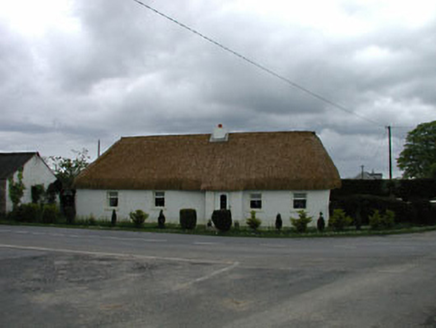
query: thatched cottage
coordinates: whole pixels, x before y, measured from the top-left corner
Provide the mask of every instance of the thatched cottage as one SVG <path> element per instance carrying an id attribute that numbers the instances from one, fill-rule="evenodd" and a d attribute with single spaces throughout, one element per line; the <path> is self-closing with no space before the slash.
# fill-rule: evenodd
<path id="1" fill-rule="evenodd" d="M 219 125 L 212 134 L 186 135 L 171 135 L 122 138 L 78 176 L 75 182 L 76 191 L 76 208 L 78 217 L 93 215 L 98 218 L 110 219 L 113 210 L 115 209 L 119 218 L 128 218 L 129 212 L 140 208 L 151 215 L 149 221 L 155 221 L 162 208 L 168 222 L 178 222 L 180 208 L 196 208 L 199 223 L 206 223 L 215 209 L 231 209 L 233 218 L 243 224 L 253 209 L 262 221 L 262 226 L 274 225 L 276 214 L 280 213 L 285 224 L 289 224 L 289 216 L 297 216 L 298 211 L 303 209 L 316 218 L 321 211 L 328 218 L 329 195 L 331 189 L 340 187 L 340 178 L 336 168 L 321 142 L 313 132 L 274 132 L 228 133 Z"/>
<path id="2" fill-rule="evenodd" d="M 22 181 L 25 187 L 21 201 L 21 203 L 28 203 L 32 202 L 32 188 L 39 185 L 47 189 L 48 186 L 56 180 L 56 178 L 54 174 L 37 152 L 18 152 L 14 153 L 0 153 L 0 215 L 4 215 L 12 210 L 13 206 L 9 193 L 9 184 L 11 181 L 18 182 L 18 176 L 22 174 Z"/>

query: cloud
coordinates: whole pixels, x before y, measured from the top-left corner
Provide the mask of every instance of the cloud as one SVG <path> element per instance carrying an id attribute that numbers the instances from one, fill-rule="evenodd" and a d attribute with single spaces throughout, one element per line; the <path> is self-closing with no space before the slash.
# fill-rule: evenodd
<path id="1" fill-rule="evenodd" d="M 40 19 L 33 21 L 34 31 L 12 10 L 4 10 L 0 26 L 0 68 L 2 113 L 0 149 L 9 150 L 33 147 L 48 155 L 68 156 L 70 149 L 95 148 L 99 138 L 106 148 L 121 136 L 176 133 L 209 133 L 217 123 L 223 123 L 232 131 L 312 130 L 318 133 L 343 176 L 352 176 L 360 172 L 360 165 L 387 174 L 386 135 L 385 125 L 393 125 L 395 155 L 401 150 L 407 130 L 421 122 L 434 120 L 436 107 L 436 69 L 434 63 L 436 52 L 436 16 L 433 3 L 418 0 L 420 5 L 391 2 L 330 1 L 286 2 L 275 0 L 268 2 L 239 0 L 207 1 L 190 0 L 182 4 L 170 1 L 151 1 L 147 3 L 282 76 L 356 113 L 351 114 L 319 100 L 276 78 L 132 1 L 58 1 L 55 6 L 48 0 L 40 4 L 50 6 L 40 12 Z"/>

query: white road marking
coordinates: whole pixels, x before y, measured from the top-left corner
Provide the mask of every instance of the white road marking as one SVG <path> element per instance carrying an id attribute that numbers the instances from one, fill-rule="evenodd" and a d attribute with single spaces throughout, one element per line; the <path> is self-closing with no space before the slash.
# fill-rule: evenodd
<path id="1" fill-rule="evenodd" d="M 289 245 L 275 244 L 260 244 L 258 245 L 264 247 L 277 248 L 289 248 Z"/>
<path id="2" fill-rule="evenodd" d="M 194 245 L 217 245 L 220 243 L 214 242 L 193 242 Z"/>
<path id="3" fill-rule="evenodd" d="M 218 275 L 222 274 L 231 270 L 239 266 L 239 262 L 234 262 L 228 266 L 218 270 L 211 272 L 211 273 L 193 280 L 187 283 L 179 285 L 176 289 L 177 290 L 181 289 L 186 288 L 194 284 L 208 280 Z"/>

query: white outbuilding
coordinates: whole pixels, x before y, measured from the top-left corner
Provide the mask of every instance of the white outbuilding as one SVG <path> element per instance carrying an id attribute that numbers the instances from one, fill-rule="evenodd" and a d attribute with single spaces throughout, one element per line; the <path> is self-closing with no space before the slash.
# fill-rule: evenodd
<path id="1" fill-rule="evenodd" d="M 0 215 L 3 215 L 11 211 L 12 211 L 13 205 L 10 195 L 10 190 L 9 186 L 11 182 L 16 183 L 21 178 L 25 188 L 21 200 L 23 204 L 32 202 L 32 187 L 41 186 L 46 190 L 56 179 L 54 174 L 41 157 L 38 152 L 14 152 L 12 153 L 0 153 Z"/>
<path id="2" fill-rule="evenodd" d="M 127 219 L 131 211 L 141 209 L 150 215 L 149 221 L 156 221 L 161 209 L 169 222 L 178 223 L 180 209 L 191 208 L 196 210 L 199 224 L 206 224 L 215 209 L 231 209 L 233 219 L 243 224 L 253 210 L 262 221 L 262 226 L 273 226 L 277 214 L 281 214 L 285 225 L 290 225 L 289 217 L 298 217 L 298 211 L 305 210 L 316 219 L 321 211 L 328 220 L 330 190 L 341 186 L 341 182 L 337 169 L 319 139 L 314 132 L 272 132 L 228 133 L 220 124 L 212 134 L 147 136 L 122 138 L 78 176 L 75 182 L 76 194 L 76 214 L 82 217 L 92 216 L 109 221 L 114 209 L 119 219 Z"/>

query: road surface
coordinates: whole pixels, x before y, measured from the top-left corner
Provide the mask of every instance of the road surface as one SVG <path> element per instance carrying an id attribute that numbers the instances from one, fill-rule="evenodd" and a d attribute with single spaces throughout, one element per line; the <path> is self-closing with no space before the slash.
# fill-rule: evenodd
<path id="1" fill-rule="evenodd" d="M 436 327 L 436 232 L 380 237 L 343 238 L 281 239 L 214 237 L 206 236 L 14 226 L 2 225 L 0 229 L 0 327 L 341 327 Z"/>

